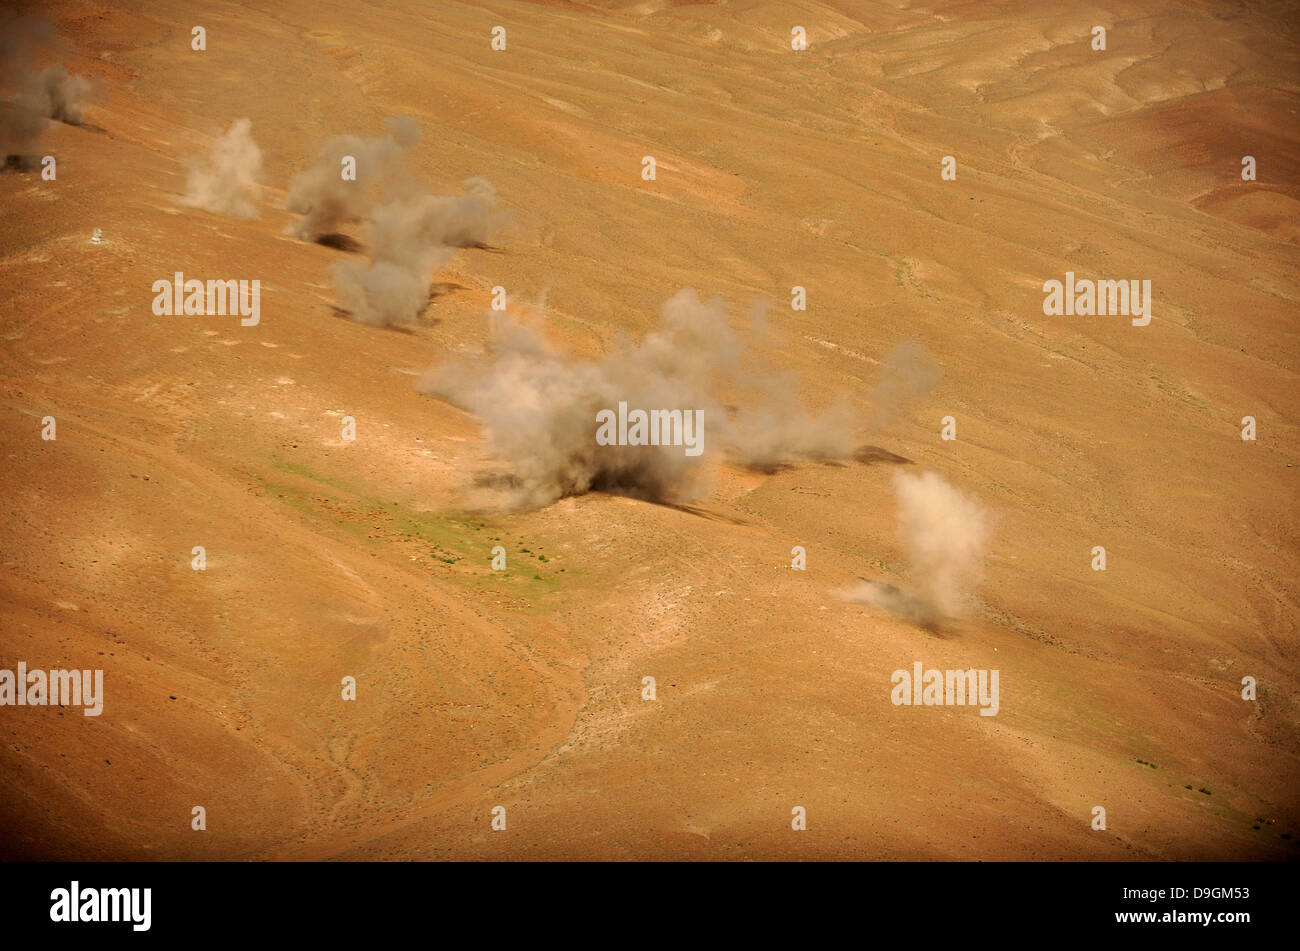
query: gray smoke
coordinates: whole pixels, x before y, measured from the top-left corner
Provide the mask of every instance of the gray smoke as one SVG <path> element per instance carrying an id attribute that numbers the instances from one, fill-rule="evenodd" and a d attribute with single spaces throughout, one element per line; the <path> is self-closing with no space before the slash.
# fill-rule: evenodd
<path id="1" fill-rule="evenodd" d="M 339 306 L 350 313 L 357 322 L 377 326 L 414 322 L 428 302 L 431 281 L 390 262 L 341 261 L 335 264 L 332 269 Z M 424 265 L 430 272 L 447 259 L 430 256 Z"/>
<path id="2" fill-rule="evenodd" d="M 798 459 L 832 461 L 848 457 L 854 448 L 855 423 L 848 403 L 843 398 L 823 413 L 810 412 L 798 399 L 799 377 L 794 372 L 774 372 L 761 378 L 766 384 L 756 389 L 756 399 L 737 410 L 730 429 L 730 452 L 736 461 L 756 469 L 771 471 Z"/>
<path id="3" fill-rule="evenodd" d="M 853 451 L 856 422 L 847 400 L 842 396 L 830 409 L 819 413 L 810 411 L 799 399 L 801 380 L 797 373 L 778 369 L 754 347 L 747 347 L 745 357 L 745 369 L 737 381 L 739 406 L 731 425 L 729 450 L 736 461 L 756 469 L 771 471 L 796 459 L 833 460 L 847 457 Z M 766 307 L 760 303 L 751 308 L 751 340 L 763 344 L 765 350 L 781 349 L 787 341 L 766 318 Z"/>
<path id="4" fill-rule="evenodd" d="M 357 221 L 369 213 L 374 200 L 373 191 L 385 182 L 405 176 L 403 156 L 421 138 L 418 124 L 410 118 L 391 118 L 384 121 L 385 134 L 374 139 L 350 134 L 335 136 L 327 141 L 313 164 L 290 181 L 286 205 L 288 210 L 303 217 L 288 230 L 303 240 L 313 241 L 337 233 L 343 224 Z M 344 179 L 344 157 L 355 159 L 355 180 Z"/>
<path id="5" fill-rule="evenodd" d="M 491 183 L 477 177 L 466 182 L 464 196 L 430 195 L 417 183 L 405 165 L 405 155 L 420 139 L 419 127 L 412 119 L 387 119 L 383 136 L 374 139 L 345 134 L 328 140 L 316 162 L 291 180 L 286 207 L 303 217 L 289 229 L 302 239 L 318 241 L 334 237 L 344 224 L 361 221 L 367 259 L 337 262 L 332 269 L 338 303 L 359 322 L 379 326 L 416 321 L 428 301 L 434 271 L 449 260 L 454 247 L 482 247 L 504 218 Z M 345 157 L 355 161 L 355 181 L 343 178 Z"/>
<path id="6" fill-rule="evenodd" d="M 880 369 L 880 380 L 872 392 L 873 412 L 873 428 L 880 429 L 890 427 L 914 404 L 923 398 L 938 385 L 942 378 L 942 370 L 936 361 L 919 342 L 909 340 L 898 345 L 883 358 Z"/>
<path id="7" fill-rule="evenodd" d="M 829 422 L 799 406 L 797 380 L 789 376 L 757 389 L 754 406 L 729 419 L 718 394 L 725 389 L 744 389 L 745 347 L 728 322 L 723 301 L 702 302 L 695 291 L 686 288 L 664 304 L 662 326 L 635 346 L 624 346 L 599 361 L 565 360 L 538 333 L 501 314 L 492 317 L 490 354 L 486 363 L 460 363 L 437 368 L 421 378 L 417 388 L 461 406 L 484 420 L 492 450 L 514 466 L 509 502 L 530 507 L 590 491 L 603 491 L 656 501 L 689 501 L 705 488 L 703 460 L 724 450 L 743 462 L 760 457 L 767 465 L 849 449 L 848 435 L 831 436 Z M 598 411 L 616 411 L 621 401 L 630 409 L 703 411 L 703 455 L 689 457 L 681 446 L 598 445 L 596 438 Z"/>
<path id="8" fill-rule="evenodd" d="M 9 17 L 0 22 L 0 89 L 10 101 L 0 108 L 0 148 L 6 156 L 26 157 L 35 152 L 46 122 L 50 119 L 79 126 L 84 120 L 84 109 L 94 90 L 92 83 L 82 76 L 70 74 L 59 61 L 41 70 L 36 67 L 37 56 L 54 48 L 54 30 L 47 21 L 25 17 Z"/>
<path id="9" fill-rule="evenodd" d="M 368 263 L 352 260 L 336 263 L 333 272 L 338 300 L 360 322 L 379 326 L 416 321 L 428 300 L 434 271 L 450 259 L 453 247 L 481 247 L 502 218 L 493 187 L 484 179 L 472 179 L 466 182 L 466 194 L 459 196 L 425 195 L 412 199 L 394 201 L 377 207 L 365 228 Z"/>
<path id="10" fill-rule="evenodd" d="M 73 125 L 80 125 L 83 121 L 83 112 L 92 90 L 90 81 L 79 75 L 69 74 L 61 62 L 29 76 L 15 102 L 15 106 L 28 110 L 32 114 Z"/>
<path id="11" fill-rule="evenodd" d="M 846 600 L 873 604 L 915 623 L 932 628 L 963 614 L 968 607 L 971 593 L 981 579 L 992 526 L 989 511 L 980 503 L 951 485 L 935 472 L 925 472 L 914 475 L 897 469 L 892 478 L 898 501 L 899 536 L 909 565 L 910 591 L 880 582 L 866 581 L 838 594 Z"/>
<path id="12" fill-rule="evenodd" d="M 251 122 L 247 119 L 239 119 L 233 123 L 228 131 L 216 141 L 206 160 L 194 166 L 190 171 L 184 204 L 224 215 L 245 218 L 258 217 L 257 203 L 260 197 L 260 187 L 256 181 L 262 167 L 262 153 L 251 137 Z"/>

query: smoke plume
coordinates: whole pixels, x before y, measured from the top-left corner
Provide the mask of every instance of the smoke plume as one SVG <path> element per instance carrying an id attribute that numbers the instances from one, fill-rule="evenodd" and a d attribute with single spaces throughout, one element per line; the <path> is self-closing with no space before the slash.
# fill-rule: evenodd
<path id="1" fill-rule="evenodd" d="M 873 411 L 873 428 L 880 429 L 890 427 L 915 403 L 923 398 L 938 385 L 942 378 L 942 371 L 937 362 L 918 342 L 909 340 L 898 345 L 881 360 L 880 379 L 872 393 Z"/>
<path id="2" fill-rule="evenodd" d="M 402 177 L 405 173 L 403 155 L 421 138 L 418 124 L 410 118 L 391 118 L 384 121 L 385 134 L 374 139 L 350 134 L 335 136 L 326 142 L 314 163 L 291 180 L 285 207 L 303 217 L 290 228 L 291 233 L 304 240 L 315 241 L 338 232 L 341 225 L 362 219 L 371 209 L 374 189 L 386 180 Z M 355 161 L 355 180 L 344 177 L 346 157 Z"/>
<path id="3" fill-rule="evenodd" d="M 291 180 L 286 208 L 303 216 L 290 230 L 304 240 L 322 241 L 335 236 L 344 224 L 361 220 L 367 261 L 340 261 L 332 268 L 338 303 L 359 322 L 380 326 L 416 321 L 428 300 L 434 271 L 450 259 L 453 247 L 482 247 L 504 218 L 491 183 L 477 177 L 466 182 L 464 196 L 429 195 L 415 180 L 405 165 L 405 155 L 420 139 L 419 127 L 412 119 L 386 119 L 384 135 L 376 139 L 343 134 L 327 141 L 315 163 Z M 356 179 L 343 177 L 350 158 Z"/>
<path id="4" fill-rule="evenodd" d="M 233 123 L 228 131 L 216 141 L 206 161 L 192 168 L 188 180 L 187 192 L 183 203 L 219 214 L 244 218 L 258 217 L 257 203 L 260 197 L 260 188 L 256 180 L 262 166 L 262 153 L 251 137 L 251 122 L 247 119 L 239 119 Z"/>
<path id="5" fill-rule="evenodd" d="M 789 375 L 759 387 L 749 386 L 745 346 L 729 324 L 722 300 L 703 301 L 689 288 L 676 294 L 662 308 L 662 326 L 637 345 L 622 347 L 599 361 L 568 361 L 553 351 L 539 333 L 501 314 L 492 316 L 490 356 L 486 362 L 453 364 L 430 371 L 417 385 L 421 390 L 454 403 L 484 419 L 492 450 L 513 465 L 511 503 L 526 506 L 542 505 L 566 496 L 603 491 L 656 501 L 689 501 L 705 488 L 703 460 L 723 450 L 744 463 L 757 459 L 770 466 L 800 457 L 822 458 L 849 450 L 849 432 L 832 433 L 840 413 L 819 416 L 803 408 L 797 398 L 797 379 Z M 688 456 L 681 446 L 597 444 L 597 412 L 615 410 L 622 401 L 631 409 L 703 411 L 702 455 Z M 719 396 L 722 390 L 749 391 L 754 400 L 730 419 Z"/>
<path id="6" fill-rule="evenodd" d="M 950 484 L 934 471 L 915 475 L 895 470 L 893 482 L 898 502 L 899 534 L 909 566 L 911 590 L 905 590 L 880 582 L 865 581 L 839 594 L 846 600 L 874 604 L 908 620 L 931 628 L 965 613 L 971 593 L 981 579 L 991 528 L 991 517 L 983 505 Z"/>
<path id="7" fill-rule="evenodd" d="M 333 272 L 338 300 L 359 322 L 381 326 L 415 321 L 427 302 L 434 271 L 450 259 L 453 248 L 482 246 L 502 219 L 493 186 L 481 178 L 465 182 L 467 193 L 461 196 L 424 195 L 414 199 L 393 201 L 376 208 L 365 229 L 368 264 L 353 260 L 336 263 Z"/>
<path id="8" fill-rule="evenodd" d="M 58 62 L 43 69 L 35 68 L 38 55 L 54 47 L 54 31 L 47 21 L 25 17 L 9 17 L 0 22 L 0 87 L 9 101 L 0 108 L 0 148 L 6 156 L 28 158 L 35 152 L 47 118 L 77 126 L 83 122 L 85 106 L 95 89 L 90 81 L 81 76 L 71 74 Z"/>

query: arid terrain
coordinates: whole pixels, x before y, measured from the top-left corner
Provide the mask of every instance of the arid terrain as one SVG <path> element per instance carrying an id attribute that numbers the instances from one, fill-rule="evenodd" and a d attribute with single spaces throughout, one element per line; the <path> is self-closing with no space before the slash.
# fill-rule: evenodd
<path id="1" fill-rule="evenodd" d="M 297 0 L 218 4 L 84 1 L 18 5 L 53 26 L 63 64 L 95 85 L 81 125 L 48 121 L 36 153 L 57 158 L 57 179 L 11 165 L 0 177 L 0 667 L 102 668 L 105 709 L 0 706 L 0 856 L 13 859 L 767 859 L 1002 860 L 1294 859 L 1300 852 L 1300 441 L 1300 121 L 1300 16 L 1289 2 L 793 2 Z M 846 458 L 747 465 L 707 443 L 703 494 L 654 502 L 600 491 L 518 508 L 483 501 L 509 475 L 477 415 L 416 387 L 433 366 L 479 359 L 497 286 L 561 355 L 593 360 L 658 328 L 664 303 L 685 287 L 725 300 L 733 327 L 809 408 L 847 404 L 857 449 Z M 460 248 L 433 274 L 436 292 L 414 325 L 366 326 L 338 308 L 330 268 L 360 255 L 364 223 L 325 245 L 294 236 L 288 185 L 337 133 L 375 136 L 388 116 L 413 117 L 423 134 L 406 156 L 412 172 L 442 194 L 486 177 L 510 218 L 485 246 Z M 991 533 L 969 611 L 931 626 L 841 595 L 862 579 L 907 588 L 913 568 L 901 543 L 895 477 L 932 471 L 988 509 Z M 185 204 L 189 168 L 235 120 L 247 118 L 262 155 L 258 217 L 238 219 Z M 925 668 L 999 670 L 1000 711 L 891 703 L 891 672 Z M 1045 314 L 1043 283 L 1066 276 L 1151 281 L 1151 319 Z M 261 281 L 260 317 L 155 315 L 152 284 L 174 275 Z M 873 408 L 885 355 L 910 340 L 934 356 L 943 379 L 887 422 Z M 745 329 L 753 301 L 769 301 L 767 335 Z"/>

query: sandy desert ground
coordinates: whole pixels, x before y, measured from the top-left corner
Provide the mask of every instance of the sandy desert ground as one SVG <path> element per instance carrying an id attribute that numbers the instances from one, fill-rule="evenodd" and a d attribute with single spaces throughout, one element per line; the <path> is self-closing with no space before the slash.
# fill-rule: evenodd
<path id="1" fill-rule="evenodd" d="M 859 2 L 347 2 L 165 3 L 86 1 L 24 6 L 55 26 L 65 65 L 97 86 L 82 125 L 49 122 L 39 152 L 57 157 L 57 180 L 10 167 L 0 178 L 0 613 L 0 667 L 103 668 L 105 710 L 0 707 L 0 854 L 13 859 L 1284 859 L 1296 857 L 1300 820 L 1297 470 L 1300 18 L 1290 3 Z M 519 510 L 480 502 L 500 464 L 479 417 L 415 387 L 429 368 L 480 352 L 494 286 L 539 321 L 557 352 L 594 359 L 657 328 L 663 303 L 685 287 L 721 297 L 739 334 L 753 299 L 769 300 L 772 332 L 753 344 L 815 410 L 847 400 L 861 449 L 848 458 L 754 468 L 713 450 L 703 496 L 657 503 L 598 491 Z M 337 310 L 330 267 L 359 253 L 293 237 L 286 189 L 333 134 L 377 135 L 388 116 L 413 116 L 424 133 L 407 157 L 414 173 L 443 193 L 481 175 L 511 215 L 487 247 L 459 249 L 434 276 L 438 291 L 413 327 L 367 327 Z M 932 470 L 988 508 L 994 527 L 971 611 L 935 628 L 836 595 L 862 578 L 907 587 L 893 478 Z M 184 205 L 189 165 L 240 117 L 263 152 L 259 217 L 237 219 Z M 892 704 L 891 671 L 924 667 L 1000 670 L 1000 712 Z M 1044 315 L 1042 284 L 1066 274 L 1152 281 L 1152 318 Z M 151 284 L 173 275 L 261 280 L 261 318 L 154 315 Z M 871 423 L 884 354 L 915 340 L 942 366 L 941 383 L 889 423 Z M 490 569 L 494 545 L 508 550 L 508 571 Z M 1258 180 L 1241 180 L 1244 155 L 1257 158 Z M 807 288 L 807 310 L 790 308 L 792 286 Z M 192 26 L 206 28 L 207 50 L 191 50 Z M 791 50 L 793 26 L 806 27 L 808 49 Z"/>

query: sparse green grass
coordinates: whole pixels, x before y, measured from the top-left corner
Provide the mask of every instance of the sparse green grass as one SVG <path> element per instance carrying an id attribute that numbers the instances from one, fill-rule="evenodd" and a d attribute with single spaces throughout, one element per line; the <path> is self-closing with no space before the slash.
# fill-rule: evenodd
<path id="1" fill-rule="evenodd" d="M 259 478 L 262 489 L 311 520 L 327 522 L 368 545 L 419 542 L 417 552 L 454 570 L 441 578 L 469 587 L 485 596 L 492 593 L 536 601 L 559 591 L 558 573 L 565 573 L 565 567 L 543 576 L 538 568 L 530 575 L 524 570 L 514 570 L 514 558 L 530 554 L 539 562 L 553 566 L 547 556 L 524 545 L 521 537 L 514 553 L 507 552 L 507 570 L 498 573 L 491 570 L 491 547 L 501 542 L 501 524 L 455 512 L 420 512 L 398 502 L 384 501 L 359 486 L 342 479 L 327 477 L 298 463 L 274 462 L 272 468 L 322 487 L 315 490 L 275 479 Z"/>

